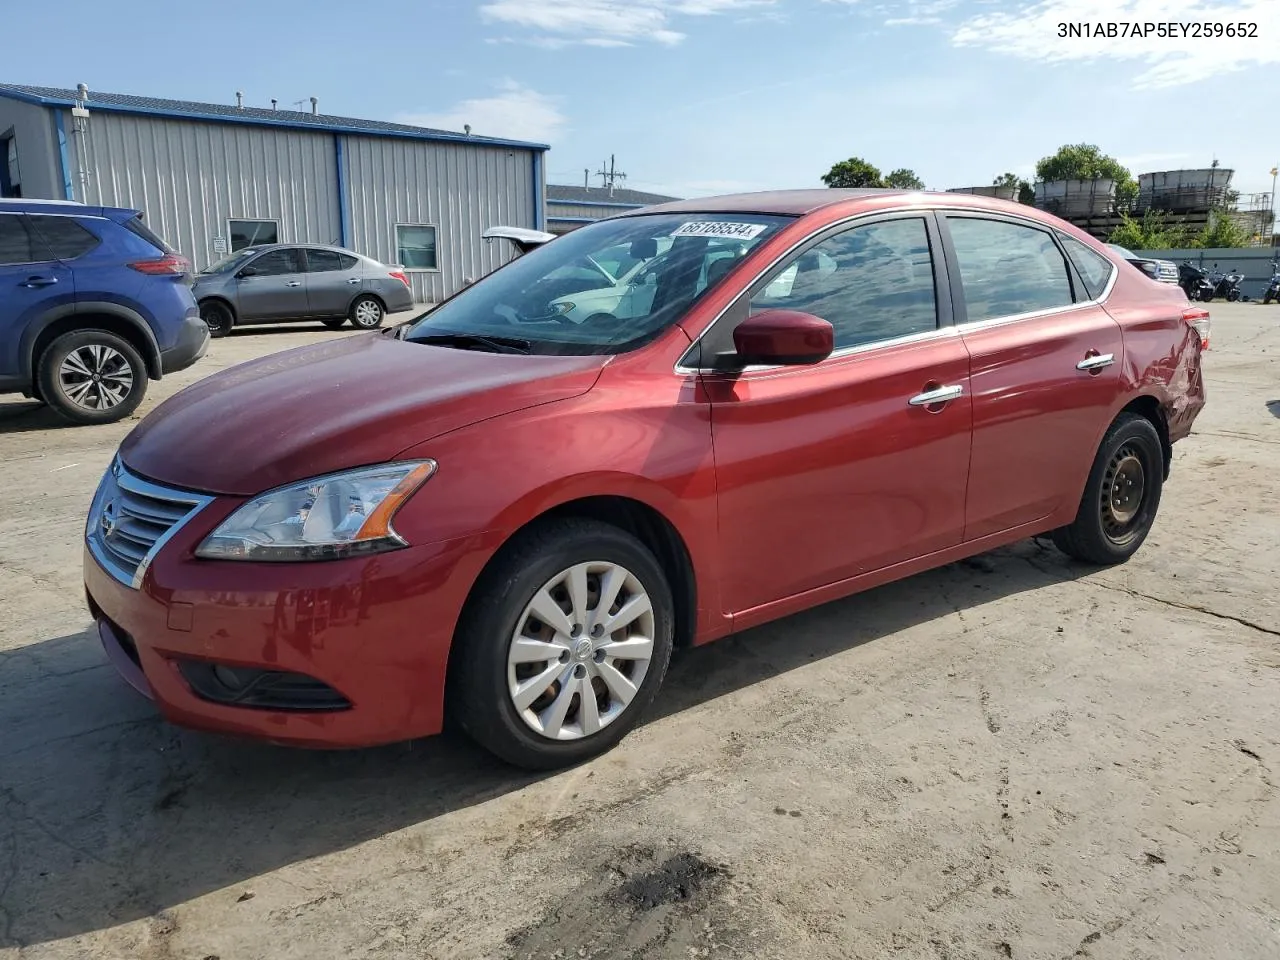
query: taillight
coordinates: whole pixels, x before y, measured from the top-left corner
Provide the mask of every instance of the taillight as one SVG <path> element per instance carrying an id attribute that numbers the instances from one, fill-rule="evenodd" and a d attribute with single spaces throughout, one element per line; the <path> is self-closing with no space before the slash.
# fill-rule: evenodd
<path id="1" fill-rule="evenodd" d="M 189 264 L 184 258 L 174 255 L 169 255 L 159 258 L 137 261 L 128 264 L 128 266 L 137 271 L 149 275 L 182 275 L 187 273 L 189 269 Z"/>
<path id="2" fill-rule="evenodd" d="M 406 274 L 400 271 L 389 271 L 390 276 L 399 280 L 404 283 L 408 287 L 412 286 Z"/>
<path id="3" fill-rule="evenodd" d="M 1210 339 L 1210 315 L 1208 310 L 1200 307 L 1186 307 L 1182 314 L 1183 320 L 1197 331 L 1200 337 L 1202 350 L 1208 350 Z"/>

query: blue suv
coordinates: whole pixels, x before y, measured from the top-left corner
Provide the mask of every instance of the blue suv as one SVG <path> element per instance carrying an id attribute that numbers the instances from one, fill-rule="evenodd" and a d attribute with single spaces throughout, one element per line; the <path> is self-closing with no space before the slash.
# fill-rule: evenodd
<path id="1" fill-rule="evenodd" d="M 88 206 L 67 201 L 0 200 L 0 392 L 18 392 L 42 401 L 76 424 L 100 424 L 121 420 L 135 410 L 145 396 L 148 380 L 189 367 L 205 354 L 210 337 L 192 293 L 189 264 L 144 224 L 139 210 Z"/>

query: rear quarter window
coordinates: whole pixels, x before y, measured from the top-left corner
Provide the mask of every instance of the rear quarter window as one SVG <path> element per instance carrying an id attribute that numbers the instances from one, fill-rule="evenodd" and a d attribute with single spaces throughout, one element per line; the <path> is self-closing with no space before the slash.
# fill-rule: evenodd
<path id="1" fill-rule="evenodd" d="M 122 224 L 133 233 L 146 241 L 160 251 L 166 254 L 174 254 L 175 252 L 166 242 L 143 222 L 141 215 L 137 215 Z"/>
<path id="2" fill-rule="evenodd" d="M 1087 291 L 1091 299 L 1096 299 L 1102 294 L 1114 270 L 1114 264 L 1079 241 L 1060 233 L 1059 239 L 1075 267 L 1080 274 Z"/>

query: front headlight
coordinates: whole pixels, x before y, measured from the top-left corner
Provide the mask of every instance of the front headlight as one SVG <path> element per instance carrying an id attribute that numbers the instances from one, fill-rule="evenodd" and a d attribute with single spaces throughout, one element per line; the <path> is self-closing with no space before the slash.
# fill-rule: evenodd
<path id="1" fill-rule="evenodd" d="M 576 305 L 573 302 L 561 301 L 552 304 L 552 312 L 558 315 L 565 315 L 574 310 Z"/>
<path id="2" fill-rule="evenodd" d="M 381 465 L 320 477 L 270 491 L 241 506 L 201 543 L 195 556 L 210 559 L 263 561 L 303 561 L 336 559 L 379 552 L 407 545 L 390 524 L 398 508 L 435 472 L 436 462 L 428 460 Z"/>

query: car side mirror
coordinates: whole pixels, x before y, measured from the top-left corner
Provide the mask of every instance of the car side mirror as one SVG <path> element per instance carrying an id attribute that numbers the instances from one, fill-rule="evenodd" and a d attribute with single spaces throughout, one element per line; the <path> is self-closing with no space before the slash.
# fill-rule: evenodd
<path id="1" fill-rule="evenodd" d="M 251 266 L 247 266 L 238 271 L 236 275 L 237 279 L 244 279 L 258 275 L 259 271 L 255 268 Z"/>
<path id="2" fill-rule="evenodd" d="M 829 357 L 834 348 L 834 330 L 830 322 L 803 312 L 771 308 L 749 317 L 736 327 L 733 336 L 735 350 L 732 355 L 717 359 L 734 366 L 763 365 L 781 365 L 792 366 L 816 364 Z"/>

